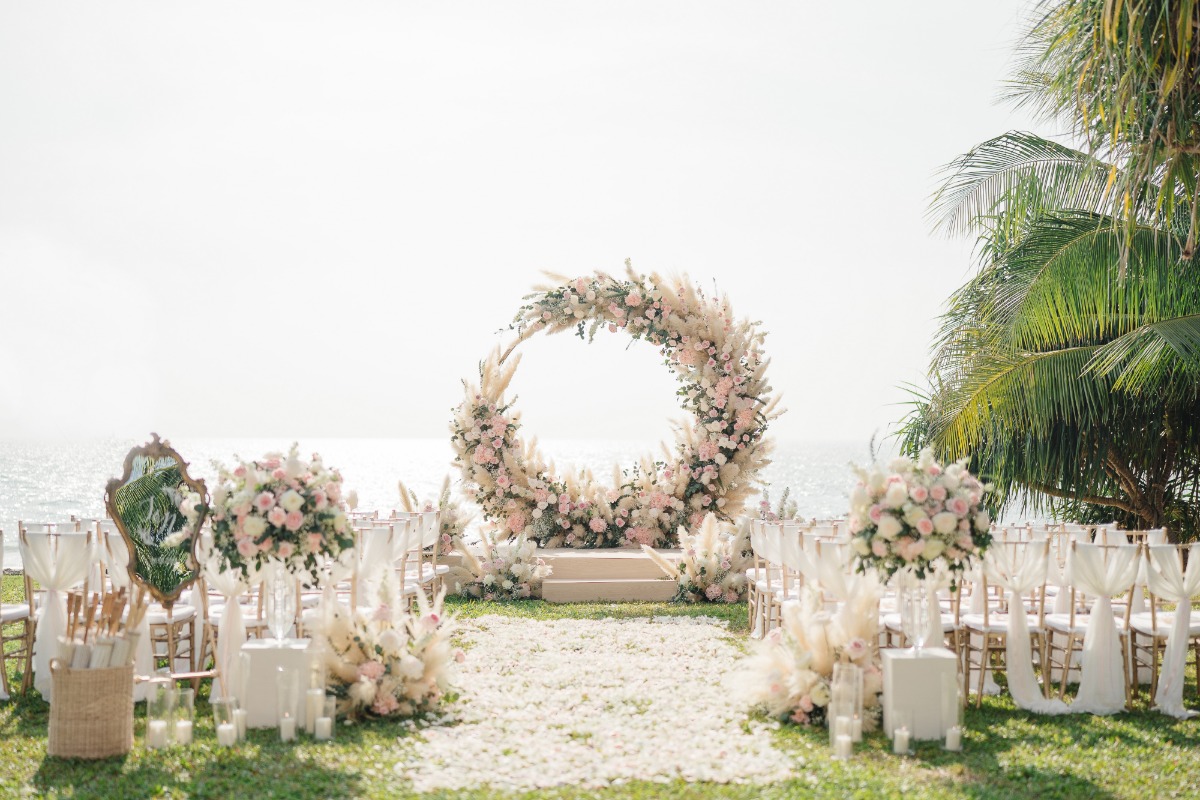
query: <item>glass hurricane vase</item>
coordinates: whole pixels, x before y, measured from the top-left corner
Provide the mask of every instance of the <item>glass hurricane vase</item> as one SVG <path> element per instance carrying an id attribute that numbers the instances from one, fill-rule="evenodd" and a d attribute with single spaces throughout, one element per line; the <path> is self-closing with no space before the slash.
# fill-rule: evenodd
<path id="1" fill-rule="evenodd" d="M 915 653 L 920 653 L 926 645 L 929 637 L 931 618 L 931 612 L 926 586 L 922 583 L 902 589 L 900 594 L 902 631 Z"/>
<path id="2" fill-rule="evenodd" d="M 296 611 L 296 589 L 293 578 L 281 567 L 275 569 L 267 584 L 267 598 L 266 619 L 272 638 L 281 643 L 294 624 Z"/>

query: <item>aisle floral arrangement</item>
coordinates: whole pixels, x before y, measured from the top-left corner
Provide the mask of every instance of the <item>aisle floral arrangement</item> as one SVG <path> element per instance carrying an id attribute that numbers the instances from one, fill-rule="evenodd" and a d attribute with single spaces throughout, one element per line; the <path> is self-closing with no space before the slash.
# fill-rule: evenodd
<path id="1" fill-rule="evenodd" d="M 772 629 L 763 640 L 753 643 L 754 653 L 746 661 L 740 676 L 741 691 L 748 704 L 774 718 L 801 725 L 825 726 L 834 663 L 852 663 L 863 669 L 864 729 L 873 730 L 881 718 L 882 670 L 877 646 L 878 628 L 878 583 L 864 580 L 858 592 L 833 615 L 823 610 L 820 595 L 810 590 L 804 590 L 799 600 L 784 604 L 781 627 Z"/>
<path id="2" fill-rule="evenodd" d="M 278 453 L 269 453 L 260 460 L 240 462 L 233 470 L 217 464 L 219 483 L 213 493 L 212 528 L 214 547 L 230 568 L 241 571 L 247 578 L 270 563 L 281 563 L 287 571 L 313 586 L 318 581 L 324 556 L 336 558 L 354 547 L 354 536 L 345 511 L 357 505 L 355 492 L 344 494 L 341 473 L 325 466 L 319 455 L 314 455 L 309 463 L 299 458 L 297 445 L 293 445 L 286 457 Z"/>
<path id="3" fill-rule="evenodd" d="M 877 464 L 870 468 L 857 470 L 860 480 L 851 493 L 849 527 L 858 570 L 862 572 L 874 568 L 884 580 L 904 569 L 921 580 L 933 572 L 961 573 L 975 556 L 981 556 L 991 542 L 989 515 L 982 505 L 984 497 L 993 487 L 982 483 L 965 468 L 970 459 L 964 459 L 943 468 L 926 448 L 916 461 L 903 457 L 895 459 L 885 468 Z"/>
<path id="4" fill-rule="evenodd" d="M 518 535 L 513 541 L 496 543 L 486 530 L 481 532 L 483 559 L 478 558 L 465 546 L 460 549 L 464 565 L 473 578 L 460 585 L 460 592 L 465 595 L 490 601 L 524 599 L 540 596 L 542 581 L 552 573 L 552 569 L 537 553 L 536 543 L 527 539 L 524 534 Z"/>
<path id="5" fill-rule="evenodd" d="M 759 519 L 771 522 L 777 522 L 797 519 L 799 515 L 798 504 L 790 498 L 790 487 L 785 487 L 778 503 L 773 508 L 768 489 L 764 489 L 759 505 Z"/>
<path id="6" fill-rule="evenodd" d="M 378 718 L 413 717 L 439 711 L 456 698 L 456 665 L 465 659 L 464 653 L 451 644 L 454 622 L 443 610 L 443 592 L 431 604 L 420 591 L 416 595 L 418 607 L 415 612 L 393 595 L 388 581 L 379 581 L 378 606 L 370 611 L 352 611 L 340 602 L 322 607 L 316 633 L 322 639 L 320 651 L 325 653 L 329 692 L 338 696 L 338 714 L 351 718 Z"/>
<path id="7" fill-rule="evenodd" d="M 588 473 L 558 478 L 539 452 L 535 442 L 520 439 L 520 416 L 503 395 L 520 360 L 498 351 L 481 365 L 479 386 L 470 386 L 452 421 L 452 441 L 468 498 L 479 504 L 485 517 L 508 535 L 524 534 L 545 547 L 672 546 L 678 527 L 698 527 L 708 512 L 729 519 L 740 513 L 753 488 L 755 474 L 768 463 L 767 424 L 780 413 L 765 377 L 764 334 L 750 321 L 736 321 L 727 298 L 707 297 L 691 283 L 635 274 L 630 267 L 625 280 L 598 273 L 541 288 L 520 311 L 513 326 L 520 332 L 515 345 L 540 332 L 574 331 L 582 338 L 592 338 L 598 331 L 623 332 L 658 347 L 680 383 L 678 395 L 685 410 L 694 416 L 694 425 L 681 428 L 678 443 L 659 460 L 648 457 L 629 469 L 615 468 L 611 484 L 604 487 Z"/>
<path id="8" fill-rule="evenodd" d="M 698 530 L 693 534 L 682 528 L 678 532 L 681 551 L 679 563 L 674 564 L 650 547 L 643 544 L 643 549 L 667 576 L 677 581 L 678 589 L 674 599 L 678 601 L 734 603 L 743 599 L 747 586 L 745 573 L 753 559 L 748 524 L 744 519 L 736 525 L 723 523 L 712 513 L 706 515 Z"/>
<path id="9" fill-rule="evenodd" d="M 401 480 L 398 484 L 401 503 L 405 510 L 409 512 L 438 510 L 439 514 L 439 522 L 441 545 L 441 552 L 448 553 L 456 549 L 463 550 L 462 536 L 474 516 L 451 491 L 450 477 L 446 475 L 436 502 L 428 499 L 422 503 L 414 492 Z"/>

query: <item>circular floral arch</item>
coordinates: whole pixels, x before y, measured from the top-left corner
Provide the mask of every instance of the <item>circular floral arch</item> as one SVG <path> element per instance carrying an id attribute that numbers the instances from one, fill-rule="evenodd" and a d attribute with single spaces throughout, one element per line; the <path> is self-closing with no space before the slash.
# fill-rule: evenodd
<path id="1" fill-rule="evenodd" d="M 781 413 L 765 379 L 764 334 L 749 320 L 735 320 L 727 297 L 708 297 L 688 281 L 636 275 L 626 261 L 626 280 L 599 273 L 571 280 L 552 275 L 557 286 L 537 287 L 512 324 L 519 337 L 506 351 L 495 350 L 481 365 L 479 385 L 467 385 L 465 399 L 455 411 L 452 440 L 467 495 L 481 506 L 484 516 L 511 535 L 524 533 L 544 546 L 609 547 L 625 545 L 673 545 L 679 526 L 696 527 L 710 510 L 727 519 L 739 514 L 752 490 L 756 475 L 768 462 L 770 443 L 764 436 L 769 422 Z M 626 470 L 615 466 L 613 485 L 603 486 L 587 472 L 560 478 L 544 460 L 534 441 L 519 439 L 520 415 L 503 395 L 521 358 L 512 356 L 518 344 L 538 333 L 571 330 L 590 341 L 600 329 L 624 333 L 657 346 L 680 383 L 677 397 L 693 418 L 691 426 L 679 426 L 675 449 L 665 448 L 662 460 L 647 456 Z"/>

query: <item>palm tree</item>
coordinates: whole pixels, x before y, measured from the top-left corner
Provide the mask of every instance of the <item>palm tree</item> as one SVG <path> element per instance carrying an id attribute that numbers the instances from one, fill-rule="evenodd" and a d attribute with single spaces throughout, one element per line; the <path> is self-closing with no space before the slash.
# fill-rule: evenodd
<path id="1" fill-rule="evenodd" d="M 1189 213 L 1169 216 L 1153 204 L 1132 209 L 1128 224 L 1110 215 L 1113 166 L 1091 155 L 1026 133 L 1010 133 L 981 145 L 954 162 L 932 209 L 946 230 L 978 236 L 981 267 L 977 275 L 951 297 L 930 367 L 931 392 L 917 403 L 901 434 L 907 449 L 931 444 L 944 459 L 972 455 L 977 469 L 997 483 L 999 499 L 1022 499 L 1035 508 L 1086 517 L 1104 516 L 1147 528 L 1164 524 L 1190 538 L 1199 523 L 1195 506 L 1200 488 L 1200 259 L 1184 253 L 1191 200 L 1176 204 Z M 1168 190 L 1147 180 L 1137 196 L 1154 199 Z"/>
<path id="2" fill-rule="evenodd" d="M 1021 62 L 1011 87 L 1010 98 L 1057 124 L 1063 122 L 1078 140 L 1086 143 L 1090 153 L 1109 162 L 1105 191 L 1107 223 L 1122 230 L 1119 276 L 1123 279 L 1138 221 L 1147 210 L 1165 219 L 1165 229 L 1182 240 L 1177 256 L 1185 262 L 1196 252 L 1200 190 L 1200 48 L 1195 32 L 1200 25 L 1200 3 L 1190 0 L 1042 0 L 1020 48 Z M 1176 212 L 1183 212 L 1184 222 L 1173 226 Z"/>

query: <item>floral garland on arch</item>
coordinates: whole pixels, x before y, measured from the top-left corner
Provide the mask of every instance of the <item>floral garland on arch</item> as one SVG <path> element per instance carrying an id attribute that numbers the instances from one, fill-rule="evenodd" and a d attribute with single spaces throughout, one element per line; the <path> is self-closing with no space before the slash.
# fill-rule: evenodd
<path id="1" fill-rule="evenodd" d="M 690 282 L 635 274 L 626 261 L 628 276 L 623 280 L 600 272 L 538 289 L 515 317 L 518 340 L 502 354 L 498 349 L 481 365 L 479 385 L 467 385 L 465 401 L 455 410 L 451 437 L 467 496 L 479 504 L 485 517 L 509 535 L 524 534 L 544 546 L 599 547 L 673 544 L 678 527 L 697 528 L 709 511 L 729 520 L 742 510 L 759 471 L 769 463 L 768 423 L 782 412 L 765 378 L 764 334 L 749 320 L 736 321 L 727 297 L 708 297 Z M 589 341 L 600 329 L 623 333 L 657 346 L 678 380 L 681 405 L 695 419 L 691 426 L 681 427 L 674 450 L 664 447 L 661 461 L 648 457 L 629 469 L 614 468 L 612 485 L 603 486 L 588 472 L 560 478 L 543 458 L 534 441 L 520 439 L 520 417 L 504 394 L 521 357 L 508 359 L 518 344 L 538 333 L 572 330 Z"/>
<path id="2" fill-rule="evenodd" d="M 319 455 L 314 455 L 309 463 L 299 458 L 297 445 L 293 444 L 288 454 L 270 453 L 259 460 L 241 462 L 232 470 L 217 464 L 219 483 L 213 493 L 212 535 L 214 549 L 229 567 L 239 571 L 247 578 L 259 572 L 269 563 L 277 563 L 312 587 L 319 581 L 324 557 L 338 558 L 354 547 L 353 533 L 345 511 L 357 505 L 356 492 L 343 493 L 341 473 L 325 466 Z"/>

